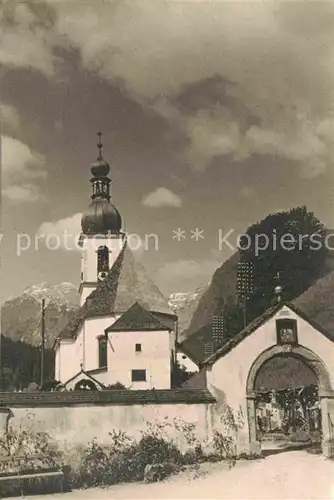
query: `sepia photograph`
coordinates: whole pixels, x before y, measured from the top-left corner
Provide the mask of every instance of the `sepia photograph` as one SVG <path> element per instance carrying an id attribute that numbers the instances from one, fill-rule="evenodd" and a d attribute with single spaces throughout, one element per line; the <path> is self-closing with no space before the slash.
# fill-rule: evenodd
<path id="1" fill-rule="evenodd" d="M 334 0 L 0 0 L 0 498 L 62 500 L 202 499 L 207 500 L 334 500 Z"/>

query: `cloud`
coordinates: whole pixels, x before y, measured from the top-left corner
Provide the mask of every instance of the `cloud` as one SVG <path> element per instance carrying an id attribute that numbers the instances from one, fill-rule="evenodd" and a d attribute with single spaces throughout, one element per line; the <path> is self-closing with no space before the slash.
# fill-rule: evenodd
<path id="1" fill-rule="evenodd" d="M 40 182 L 46 177 L 45 166 L 45 161 L 43 156 L 35 151 L 32 151 L 29 146 L 12 137 L 4 136 L 2 139 L 2 153 L 3 183 L 2 194 L 9 200 L 15 203 L 28 202 L 34 202 L 45 199 L 40 188 Z"/>
<path id="2" fill-rule="evenodd" d="M 55 69 L 56 59 L 53 53 L 53 47 L 55 44 L 51 28 L 50 21 L 47 16 L 50 12 L 43 3 L 31 5 L 27 3 L 10 1 L 5 2 L 2 8 L 2 14 L 0 24 L 0 63 L 9 67 L 20 68 L 34 68 L 49 76 L 53 74 Z"/>
<path id="3" fill-rule="evenodd" d="M 3 189 L 2 193 L 4 197 L 10 200 L 11 202 L 20 204 L 21 203 L 25 203 L 27 202 L 32 203 L 40 201 L 45 201 L 45 199 L 36 186 L 28 184 L 24 185 L 13 185 Z"/>
<path id="4" fill-rule="evenodd" d="M 50 243 L 50 247 L 54 245 L 56 249 L 69 250 L 81 250 L 77 243 L 81 232 L 81 220 L 82 214 L 78 213 L 71 216 L 52 222 L 43 222 L 37 232 L 41 239 L 43 239 L 48 247 L 48 240 Z"/>
<path id="5" fill-rule="evenodd" d="M 256 191 L 254 187 L 250 186 L 244 186 L 241 190 L 240 194 L 241 194 L 242 197 L 247 198 L 251 198 L 255 196 L 256 195 Z"/>
<path id="6" fill-rule="evenodd" d="M 153 208 L 162 207 L 181 207 L 182 201 L 180 197 L 168 189 L 163 187 L 159 187 L 150 193 L 143 199 L 142 204 L 147 207 Z"/>
<path id="7" fill-rule="evenodd" d="M 18 129 L 20 122 L 19 116 L 17 111 L 13 106 L 2 103 L 0 103 L 0 121 L 3 126 L 7 129 L 14 130 Z"/>
<path id="8" fill-rule="evenodd" d="M 296 166 L 304 178 L 317 176 L 333 165 L 333 135 L 321 132 L 334 118 L 334 68 L 332 63 L 334 55 L 334 5 L 330 2 L 256 2 L 249 0 L 241 2 L 182 2 L 168 1 L 164 2 L 113 0 L 96 5 L 89 2 L 57 2 L 46 0 L 52 12 L 52 22 L 47 23 L 43 10 L 23 4 L 17 4 L 11 15 L 12 23 L 7 23 L 0 40 L 0 61 L 22 67 L 32 66 L 49 75 L 55 68 L 54 50 L 59 46 L 79 51 L 83 66 L 113 84 L 124 86 L 134 100 L 153 109 L 177 128 L 187 145 L 183 156 L 192 167 L 203 172 L 217 156 L 229 156 L 236 163 L 256 155 L 279 158 Z"/>
<path id="9" fill-rule="evenodd" d="M 297 163 L 303 176 L 312 177 L 324 171 L 331 163 L 332 139 L 318 138 L 317 128 L 324 119 L 330 118 L 332 111 L 334 80 L 332 65 L 334 21 L 333 6 L 322 4 L 315 9 L 311 2 L 305 2 L 302 9 L 293 3 L 255 2 L 198 2 L 128 2 L 111 2 L 97 10 L 92 6 L 70 8 L 63 3 L 58 6 L 58 27 L 61 33 L 66 34 L 71 44 L 80 48 L 83 62 L 87 67 L 98 71 L 102 77 L 110 81 L 120 78 L 135 99 L 149 103 L 178 126 L 188 140 L 187 160 L 195 169 L 204 170 L 215 157 L 230 155 L 237 161 L 256 155 L 269 155 Z M 232 82 L 228 90 L 221 88 L 221 96 L 226 103 L 211 109 L 217 99 L 216 93 L 212 103 L 199 101 L 199 108 L 187 113 L 182 112 L 173 99 L 180 91 L 188 92 L 201 81 L 203 90 L 215 74 Z M 248 127 L 240 111 L 243 106 L 259 127 Z M 231 98 L 239 104 L 239 108 L 229 106 Z M 300 116 L 309 115 L 310 124 Z M 165 105 L 161 107 L 161 98 L 165 99 Z M 111 26 L 108 12 L 112 13 Z M 319 28 L 324 24 L 326 29 Z"/>
<path id="10" fill-rule="evenodd" d="M 54 221 L 47 221 L 41 224 L 41 225 L 37 232 L 41 240 L 45 241 L 47 247 L 49 240 L 51 248 L 54 245 L 56 249 L 81 251 L 81 247 L 77 244 L 82 231 L 81 224 L 82 213 L 76 213 L 76 214 Z M 128 232 L 128 245 L 131 251 L 135 253 L 136 257 L 141 258 L 146 250 L 150 247 L 151 242 L 149 240 L 147 248 L 146 247 L 142 237 L 134 232 Z"/>
<path id="11" fill-rule="evenodd" d="M 193 283 L 195 281 L 200 282 L 204 281 L 209 283 L 215 270 L 221 265 L 221 261 L 215 258 L 210 259 L 198 260 L 178 260 L 165 263 L 158 271 L 158 280 L 166 286 L 173 284 L 182 280 L 183 284 L 189 282 Z"/>

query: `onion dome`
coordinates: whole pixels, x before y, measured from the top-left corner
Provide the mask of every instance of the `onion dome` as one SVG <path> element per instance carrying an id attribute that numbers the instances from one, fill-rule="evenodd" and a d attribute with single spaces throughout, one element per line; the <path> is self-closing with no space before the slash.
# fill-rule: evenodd
<path id="1" fill-rule="evenodd" d="M 92 201 L 90 205 L 83 215 L 81 222 L 82 230 L 84 234 L 102 234 L 111 233 L 115 234 L 120 232 L 122 225 L 122 220 L 120 214 L 114 205 L 110 201 L 110 185 L 111 181 L 108 176 L 110 169 L 109 164 L 103 159 L 102 152 L 101 133 L 98 133 L 99 141 L 97 145 L 99 153 L 96 161 L 91 166 L 91 172 L 93 176 L 91 180 L 93 190 Z"/>
<path id="2" fill-rule="evenodd" d="M 81 222 L 82 230 L 84 234 L 95 234 L 116 233 L 120 232 L 122 225 L 122 220 L 120 214 L 114 205 L 110 203 L 107 199 L 99 198 L 101 199 L 95 198 L 83 215 Z"/>
<path id="3" fill-rule="evenodd" d="M 110 169 L 109 165 L 102 157 L 98 157 L 96 161 L 92 163 L 91 168 L 91 172 L 94 177 L 105 177 L 109 175 Z"/>

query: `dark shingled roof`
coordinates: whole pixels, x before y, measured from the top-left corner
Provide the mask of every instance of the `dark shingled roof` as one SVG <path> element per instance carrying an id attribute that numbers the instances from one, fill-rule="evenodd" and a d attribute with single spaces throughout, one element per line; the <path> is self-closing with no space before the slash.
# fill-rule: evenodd
<path id="1" fill-rule="evenodd" d="M 155 316 L 145 309 L 137 302 L 136 302 L 113 324 L 105 330 L 106 333 L 110 332 L 131 331 L 166 331 L 168 328 L 158 320 Z"/>
<path id="2" fill-rule="evenodd" d="M 68 380 L 66 382 L 63 386 L 66 388 L 67 384 L 68 384 L 74 380 L 82 374 L 83 375 L 87 377 L 93 382 L 98 385 L 101 389 L 105 389 L 106 387 L 105 385 L 92 376 L 89 372 L 84 370 L 81 367 L 81 370 Z"/>
<path id="3" fill-rule="evenodd" d="M 17 407 L 57 407 L 83 405 L 83 404 L 100 406 L 105 405 L 123 405 L 127 406 L 132 405 L 163 404 L 205 404 L 216 403 L 214 396 L 206 389 L 173 389 L 169 390 L 114 390 L 80 391 L 48 392 L 21 393 L 7 392 L 0 393 L 0 407 L 9 406 L 10 408 Z"/>
<path id="4" fill-rule="evenodd" d="M 272 317 L 284 306 L 288 307 L 324 335 L 331 340 L 334 341 L 334 335 L 326 330 L 321 326 L 309 318 L 298 308 L 293 303 L 287 302 L 285 303 L 281 302 L 267 309 L 265 312 L 250 323 L 242 330 L 220 348 L 203 362 L 203 365 L 208 365 L 212 364 L 220 358 L 227 354 L 229 352 L 247 337 L 251 334 Z"/>
<path id="5" fill-rule="evenodd" d="M 133 304 L 137 302 L 147 311 L 160 313 L 175 317 L 167 301 L 158 288 L 150 279 L 147 275 L 145 270 L 139 263 L 135 261 L 133 254 L 125 241 L 124 245 L 109 273 L 107 278 L 103 282 L 99 283 L 96 289 L 87 298 L 85 304 L 80 308 L 61 333 L 60 338 L 67 339 L 74 338 L 85 319 L 94 317 L 107 316 L 114 313 L 123 313 L 129 309 Z"/>
<path id="6" fill-rule="evenodd" d="M 207 387 L 207 383 L 206 370 L 205 368 L 200 370 L 200 371 L 196 373 L 185 382 L 180 386 L 184 389 L 206 389 Z"/>

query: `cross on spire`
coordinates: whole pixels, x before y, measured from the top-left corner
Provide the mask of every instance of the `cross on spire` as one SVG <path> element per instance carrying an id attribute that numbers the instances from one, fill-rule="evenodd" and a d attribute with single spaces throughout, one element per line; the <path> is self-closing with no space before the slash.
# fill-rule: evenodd
<path id="1" fill-rule="evenodd" d="M 99 154 L 99 158 L 102 158 L 102 150 L 103 146 L 102 141 L 102 133 L 100 132 L 97 133 L 98 138 L 97 149 L 98 147 Z"/>

